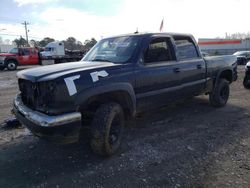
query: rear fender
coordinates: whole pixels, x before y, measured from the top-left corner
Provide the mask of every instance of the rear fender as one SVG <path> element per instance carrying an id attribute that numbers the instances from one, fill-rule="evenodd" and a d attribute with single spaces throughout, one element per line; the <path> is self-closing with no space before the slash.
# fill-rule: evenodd
<path id="1" fill-rule="evenodd" d="M 219 81 L 220 78 L 226 78 L 229 82 L 230 84 L 233 80 L 233 68 L 226 67 L 228 68 L 224 68 L 219 71 L 218 72 L 216 76 L 216 79 L 214 81 L 214 85 L 216 85 Z"/>

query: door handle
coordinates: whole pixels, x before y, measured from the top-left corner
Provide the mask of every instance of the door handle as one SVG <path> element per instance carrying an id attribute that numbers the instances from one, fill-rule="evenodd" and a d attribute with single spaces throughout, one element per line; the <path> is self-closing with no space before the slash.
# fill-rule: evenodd
<path id="1" fill-rule="evenodd" d="M 199 63 L 197 66 L 197 69 L 201 69 L 202 67 L 201 63 L 200 65 Z"/>
<path id="2" fill-rule="evenodd" d="M 180 68 L 175 68 L 173 69 L 174 73 L 179 73 L 180 72 Z"/>

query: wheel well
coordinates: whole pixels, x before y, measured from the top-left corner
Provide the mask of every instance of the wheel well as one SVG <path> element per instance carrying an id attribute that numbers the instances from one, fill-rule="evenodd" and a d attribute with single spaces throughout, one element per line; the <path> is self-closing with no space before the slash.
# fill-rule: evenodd
<path id="1" fill-rule="evenodd" d="M 115 102 L 119 104 L 120 104 L 124 111 L 125 117 L 127 119 L 133 115 L 133 103 L 131 98 L 129 94 L 125 91 L 117 91 L 113 92 L 109 92 L 97 95 L 90 98 L 80 106 L 79 111 L 81 111 L 83 113 L 91 114 L 93 115 L 100 105 L 105 104 L 103 103 Z"/>
<path id="2" fill-rule="evenodd" d="M 5 60 L 6 64 L 6 66 L 9 61 L 13 61 L 17 64 L 15 65 L 18 65 L 18 61 L 15 59 L 9 58 L 11 59 L 7 59 Z"/>
<path id="3" fill-rule="evenodd" d="M 233 79 L 232 71 L 230 70 L 225 70 L 221 72 L 219 78 L 223 78 L 227 80 L 228 81 L 230 82 L 228 83 L 231 83 Z"/>

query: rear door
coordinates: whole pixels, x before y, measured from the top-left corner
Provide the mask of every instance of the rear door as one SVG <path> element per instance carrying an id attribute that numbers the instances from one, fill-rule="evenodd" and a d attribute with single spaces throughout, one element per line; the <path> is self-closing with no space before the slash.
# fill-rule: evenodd
<path id="1" fill-rule="evenodd" d="M 36 65 L 39 64 L 39 60 L 38 51 L 34 48 L 30 48 L 30 55 L 29 60 L 30 58 L 30 64 Z"/>
<path id="2" fill-rule="evenodd" d="M 174 37 L 174 39 L 177 50 L 178 67 L 180 71 L 181 82 L 182 88 L 182 92 L 183 97 L 185 97 L 199 94 L 204 90 L 206 81 L 206 65 L 204 60 L 200 54 L 196 45 L 193 38 L 184 36 L 176 36 L 178 37 Z"/>
<path id="3" fill-rule="evenodd" d="M 136 85 L 135 89 L 137 101 L 138 109 L 144 109 L 150 107 L 162 106 L 169 102 L 174 100 L 178 98 L 180 86 L 180 81 L 176 63 L 177 63 L 176 58 L 173 47 L 171 37 L 154 37 L 149 40 L 145 46 L 145 48 L 142 53 L 141 61 L 135 71 L 136 79 Z"/>

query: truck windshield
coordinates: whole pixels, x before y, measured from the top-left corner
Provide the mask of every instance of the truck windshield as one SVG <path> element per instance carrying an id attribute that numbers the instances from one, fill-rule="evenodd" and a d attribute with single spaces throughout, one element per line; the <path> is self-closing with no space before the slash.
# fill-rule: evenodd
<path id="1" fill-rule="evenodd" d="M 10 50 L 9 53 L 14 54 L 18 54 L 18 48 L 14 48 Z"/>
<path id="2" fill-rule="evenodd" d="M 82 60 L 83 61 L 104 61 L 118 63 L 125 63 L 129 61 L 137 47 L 138 47 L 139 40 L 139 36 L 126 36 L 124 37 L 119 37 L 104 39 L 97 43 L 87 54 Z"/>
<path id="3" fill-rule="evenodd" d="M 44 51 L 53 51 L 54 48 L 50 47 L 46 47 Z"/>

